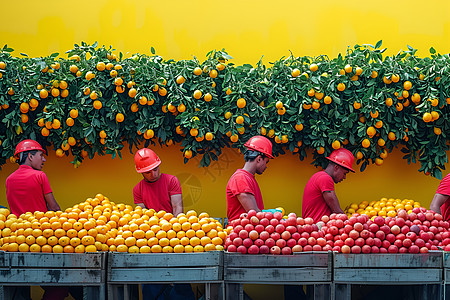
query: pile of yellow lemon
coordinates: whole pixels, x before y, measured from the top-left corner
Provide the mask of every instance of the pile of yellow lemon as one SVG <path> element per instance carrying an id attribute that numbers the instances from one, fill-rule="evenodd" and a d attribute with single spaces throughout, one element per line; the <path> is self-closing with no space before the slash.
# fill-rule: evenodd
<path id="1" fill-rule="evenodd" d="M 198 214 L 192 210 L 175 216 L 164 211 L 159 211 L 126 205 L 122 203 L 116 204 L 100 193 L 95 196 L 64 211 L 28 212 L 19 216 L 12 214 L 6 209 L 0 209 L 0 250 L 14 252 L 42 252 L 65 253 L 78 253 L 104 251 L 111 251 L 137 253 L 165 253 L 200 252 L 216 250 L 223 250 L 223 245 L 227 235 L 220 222 L 212 218 L 205 212 Z"/>
<path id="2" fill-rule="evenodd" d="M 352 203 L 345 208 L 344 211 L 349 217 L 355 213 L 361 214 L 365 214 L 371 218 L 377 216 L 389 217 L 393 217 L 397 216 L 398 209 L 402 209 L 406 210 L 408 214 L 411 213 L 413 208 L 417 207 L 421 207 L 421 203 L 413 200 L 407 199 L 381 198 L 380 200 L 368 202 L 369 201 L 363 201 L 359 204 L 355 203 Z"/>

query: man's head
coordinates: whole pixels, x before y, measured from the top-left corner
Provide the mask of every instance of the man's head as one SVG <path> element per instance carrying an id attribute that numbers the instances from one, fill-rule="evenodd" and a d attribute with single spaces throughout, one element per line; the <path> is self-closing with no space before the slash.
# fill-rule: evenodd
<path id="1" fill-rule="evenodd" d="M 267 167 L 267 162 L 268 164 L 270 158 L 273 158 L 272 151 L 272 144 L 269 139 L 268 139 L 263 136 L 254 136 L 247 141 L 244 145 L 248 149 L 244 153 L 244 159 L 246 163 L 251 163 L 254 169 L 256 174 L 262 174 Z"/>
<path id="2" fill-rule="evenodd" d="M 150 182 L 153 182 L 159 179 L 160 175 L 159 168 L 161 161 L 154 151 L 148 148 L 144 148 L 137 151 L 135 155 L 135 167 L 137 172 L 142 174 L 145 179 Z"/>
<path id="3" fill-rule="evenodd" d="M 352 153 L 348 150 L 344 148 L 339 148 L 341 149 L 334 150 L 327 159 L 330 161 L 326 169 L 326 171 L 333 179 L 336 184 L 346 178 L 346 174 L 350 171 L 355 172 L 352 168 L 353 160 L 354 162 L 354 157 Z"/>
<path id="4" fill-rule="evenodd" d="M 45 151 L 38 142 L 28 139 L 20 142 L 16 147 L 14 155 L 19 165 L 27 165 L 31 167 L 36 170 L 41 170 L 45 161 L 46 161 L 45 156 L 44 158 Z"/>

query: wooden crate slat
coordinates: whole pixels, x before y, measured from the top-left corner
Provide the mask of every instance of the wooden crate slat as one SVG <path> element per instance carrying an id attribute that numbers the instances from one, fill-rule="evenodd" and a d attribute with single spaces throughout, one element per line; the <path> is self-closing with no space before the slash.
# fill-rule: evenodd
<path id="1" fill-rule="evenodd" d="M 146 254 L 138 253 L 140 254 L 118 253 L 109 253 L 108 256 L 109 268 L 131 268 L 133 267 L 138 268 L 155 267 L 153 266 L 162 267 L 203 267 L 223 265 L 223 251 L 210 251 L 212 252 L 196 253 L 152 253 Z"/>
<path id="2" fill-rule="evenodd" d="M 362 284 L 400 284 L 398 283 L 409 284 L 423 283 L 430 284 L 437 284 L 442 282 L 442 269 L 385 269 L 363 268 L 351 269 L 343 268 L 336 270 L 335 268 L 334 277 L 334 282 L 339 283 Z"/>
<path id="3" fill-rule="evenodd" d="M 13 252 L 5 254 L 9 259 L 9 266 L 13 268 L 15 267 L 42 268 L 48 269 L 49 268 L 79 268 L 100 269 L 105 268 L 105 259 L 106 253 L 42 253 Z"/>
<path id="4" fill-rule="evenodd" d="M 334 269 L 347 268 L 442 268 L 442 252 L 428 252 L 430 253 L 412 254 L 340 254 L 335 254 L 334 259 Z"/>
<path id="5" fill-rule="evenodd" d="M 266 267 L 270 266 L 277 267 L 327 267 L 329 264 L 329 258 L 332 254 L 331 252 L 303 253 L 292 255 L 252 255 L 236 253 L 228 253 L 226 252 L 224 256 L 224 264 L 228 267 Z"/>
<path id="6" fill-rule="evenodd" d="M 0 281 L 2 284 L 15 285 L 33 285 L 33 284 L 40 285 L 68 284 L 77 285 L 98 285 L 105 282 L 105 270 L 74 269 L 26 269 L 15 268 L 7 270 L 0 270 Z"/>
<path id="7" fill-rule="evenodd" d="M 207 282 L 223 280 L 223 268 L 218 266 L 216 267 L 188 268 L 189 267 L 175 268 L 133 268 L 129 269 L 125 268 L 117 268 L 111 269 L 108 275 L 108 283 L 134 283 L 157 282 Z"/>
<path id="8" fill-rule="evenodd" d="M 331 282 L 331 272 L 326 268 L 315 268 L 311 267 L 305 268 L 279 268 L 275 266 L 271 268 L 236 268 L 226 267 L 224 273 L 224 280 L 232 282 L 252 283 L 266 283 L 279 284 L 285 282 Z"/>
<path id="9" fill-rule="evenodd" d="M 443 265 L 444 269 L 446 268 L 450 268 L 450 252 L 443 252 Z"/>

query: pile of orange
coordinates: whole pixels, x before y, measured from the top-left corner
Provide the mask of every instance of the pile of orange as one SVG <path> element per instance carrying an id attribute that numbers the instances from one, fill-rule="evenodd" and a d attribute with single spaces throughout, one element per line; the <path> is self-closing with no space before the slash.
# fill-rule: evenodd
<path id="1" fill-rule="evenodd" d="M 409 215 L 414 207 L 421 207 L 420 203 L 413 200 L 407 199 L 382 198 L 377 201 L 373 201 L 369 202 L 365 200 L 359 204 L 355 203 L 352 203 L 345 208 L 344 211 L 348 216 L 350 216 L 355 213 L 361 214 L 365 214 L 371 218 L 378 216 L 389 217 L 393 217 L 397 216 L 397 212 L 400 208 L 406 210 Z"/>
<path id="2" fill-rule="evenodd" d="M 202 252 L 216 250 L 223 250 L 223 245 L 227 235 L 219 222 L 205 213 L 198 214 L 193 210 L 175 216 L 164 211 L 159 211 L 126 205 L 122 203 L 116 204 L 100 193 L 95 196 L 64 211 L 28 212 L 17 217 L 6 209 L 0 209 L 0 250 L 14 252 L 42 252 L 65 253 L 78 253 L 104 251 L 112 251 L 138 253 Z"/>

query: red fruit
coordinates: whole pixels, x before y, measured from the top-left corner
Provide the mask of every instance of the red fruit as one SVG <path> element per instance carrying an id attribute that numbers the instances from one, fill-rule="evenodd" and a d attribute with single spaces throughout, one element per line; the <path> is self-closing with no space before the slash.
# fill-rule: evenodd
<path id="1" fill-rule="evenodd" d="M 316 238 L 312 237 L 311 236 L 308 240 L 308 244 L 312 246 L 316 244 L 317 242 Z"/>
<path id="2" fill-rule="evenodd" d="M 296 217 L 288 217 L 286 221 L 286 225 L 289 226 L 295 226 L 297 225 L 297 221 Z"/>
<path id="3" fill-rule="evenodd" d="M 330 216 L 331 221 L 332 220 L 335 220 L 337 216 L 337 214 L 336 213 L 332 213 Z"/>
<path id="4" fill-rule="evenodd" d="M 414 211 L 412 212 L 408 215 L 408 219 L 412 221 L 416 220 L 417 219 L 417 215 Z"/>
<path id="5" fill-rule="evenodd" d="M 434 213 L 432 212 L 429 212 L 425 213 L 426 218 L 428 221 L 432 221 L 434 218 Z"/>
<path id="6" fill-rule="evenodd" d="M 280 234 L 285 231 L 285 226 L 281 224 L 279 224 L 275 227 L 275 231 Z"/>
<path id="7" fill-rule="evenodd" d="M 344 245 L 344 241 L 340 240 L 338 240 L 334 242 L 334 245 L 337 246 L 342 247 Z"/>
<path id="8" fill-rule="evenodd" d="M 390 245 L 392 246 L 389 246 L 388 251 L 390 253 L 398 253 L 398 247 L 394 245 Z"/>
<path id="9" fill-rule="evenodd" d="M 380 253 L 380 248 L 376 247 L 377 246 L 372 246 L 371 249 L 371 253 Z"/>
<path id="10" fill-rule="evenodd" d="M 385 248 L 379 248 L 379 253 L 388 253 L 387 249 Z"/>
<path id="11" fill-rule="evenodd" d="M 250 223 L 250 220 L 246 218 L 240 220 L 240 225 L 245 228 L 246 225 Z"/>
<path id="12" fill-rule="evenodd" d="M 355 240 L 351 238 L 347 238 L 344 243 L 346 244 L 344 245 L 350 246 L 350 247 L 354 245 Z"/>
<path id="13" fill-rule="evenodd" d="M 379 226 L 375 223 L 371 223 L 373 224 L 369 225 L 369 231 L 374 232 L 372 233 L 376 233 L 379 229 Z"/>
<path id="14" fill-rule="evenodd" d="M 297 242 L 299 240 L 301 236 L 298 232 L 294 232 L 292 235 L 292 238 L 296 240 Z"/>
<path id="15" fill-rule="evenodd" d="M 283 255 L 288 255 L 292 254 L 292 249 L 289 247 L 284 247 L 283 249 L 282 247 L 282 251 L 281 249 Z"/>
<path id="16" fill-rule="evenodd" d="M 256 216 L 260 221 L 263 217 L 264 219 L 265 213 L 264 212 L 257 212 Z"/>
<path id="17" fill-rule="evenodd" d="M 265 240 L 265 244 L 269 249 L 276 245 L 275 240 L 271 239 L 273 238 L 269 238 Z"/>
<path id="18" fill-rule="evenodd" d="M 243 219 L 248 217 L 248 214 L 247 213 L 243 213 L 240 215 L 240 219 Z"/>
<path id="19" fill-rule="evenodd" d="M 391 227 L 391 233 L 395 235 L 399 234 L 400 232 L 400 227 L 396 225 L 395 225 Z"/>
<path id="20" fill-rule="evenodd" d="M 351 248 L 351 253 L 357 254 L 361 253 L 361 247 L 356 245 L 352 247 Z"/>
<path id="21" fill-rule="evenodd" d="M 380 227 L 380 230 L 384 232 L 385 234 L 386 235 L 391 232 L 391 228 L 389 226 L 385 225 L 384 225 Z"/>
<path id="22" fill-rule="evenodd" d="M 267 227 L 270 223 L 269 219 L 265 218 L 262 218 L 259 223 L 261 225 L 265 227 Z"/>
<path id="23" fill-rule="evenodd" d="M 381 227 L 382 226 L 385 224 L 385 221 L 383 217 L 382 216 L 378 216 L 376 217 L 375 217 L 373 221 L 374 221 L 374 223 Z"/>
<path id="24" fill-rule="evenodd" d="M 332 249 L 332 251 L 341 252 L 341 248 L 342 247 L 338 246 L 335 245 Z"/>
<path id="25" fill-rule="evenodd" d="M 276 246 L 280 247 L 280 249 L 281 249 L 286 246 L 286 240 L 282 239 L 278 239 L 276 242 Z"/>
<path id="26" fill-rule="evenodd" d="M 233 229 L 233 231 L 237 233 L 238 234 L 241 230 L 245 229 L 240 225 L 236 225 Z"/>
<path id="27" fill-rule="evenodd" d="M 304 219 L 305 223 L 305 224 L 310 225 L 314 224 L 314 220 L 310 217 L 308 217 Z"/>
<path id="28" fill-rule="evenodd" d="M 376 237 L 377 238 L 381 240 L 384 240 L 385 238 L 385 232 L 380 230 L 378 231 L 377 231 L 375 235 Z"/>
<path id="29" fill-rule="evenodd" d="M 375 244 L 375 242 L 373 238 L 372 237 L 368 237 L 365 241 L 365 244 L 371 247 Z"/>
<path id="30" fill-rule="evenodd" d="M 290 232 L 290 234 L 292 234 L 296 232 L 297 232 L 297 228 L 294 226 L 287 226 L 286 229 L 286 231 Z"/>
<path id="31" fill-rule="evenodd" d="M 413 225 L 410 227 L 410 231 L 416 233 L 414 234 L 418 235 L 420 231 L 420 229 L 417 225 Z"/>
<path id="32" fill-rule="evenodd" d="M 430 222 L 430 225 L 435 227 L 439 227 L 439 221 L 434 219 Z"/>
<path id="33" fill-rule="evenodd" d="M 233 240 L 233 245 L 235 245 L 237 247 L 241 246 L 243 241 L 241 238 L 238 237 Z"/>
<path id="34" fill-rule="evenodd" d="M 258 217 L 254 216 L 253 215 L 250 219 L 250 223 L 255 226 L 256 225 L 260 224 L 259 223 L 259 221 Z"/>
<path id="35" fill-rule="evenodd" d="M 402 243 L 402 241 L 400 240 L 395 240 L 393 244 L 394 245 L 398 247 L 399 248 L 403 246 Z"/>
<path id="36" fill-rule="evenodd" d="M 345 245 L 341 247 L 341 252 L 346 254 L 350 253 L 351 249 L 349 246 Z"/>
<path id="37" fill-rule="evenodd" d="M 237 251 L 237 247 L 234 245 L 230 245 L 227 247 L 227 251 L 230 252 L 236 252 Z"/>
<path id="38" fill-rule="evenodd" d="M 406 238 L 405 234 L 401 233 L 397 235 L 396 238 L 397 240 L 401 240 L 402 241 Z"/>
<path id="39" fill-rule="evenodd" d="M 337 219 L 339 219 L 343 221 L 349 220 L 348 219 L 348 218 L 346 214 L 339 214 L 335 217 L 337 217 Z"/>
<path id="40" fill-rule="evenodd" d="M 423 248 L 420 248 L 419 252 L 422 253 L 428 253 L 429 249 L 425 247 L 421 247 Z"/>
<path id="41" fill-rule="evenodd" d="M 362 238 L 357 238 L 355 241 L 355 245 L 360 246 L 358 247 L 362 247 L 365 243 L 365 240 Z"/>
<path id="42" fill-rule="evenodd" d="M 318 226 L 316 224 L 312 224 L 311 227 L 312 227 L 312 231 L 319 231 Z"/>
<path id="43" fill-rule="evenodd" d="M 258 254 L 259 252 L 259 247 L 255 245 L 253 245 L 249 247 L 248 250 L 248 254 Z"/>
<path id="44" fill-rule="evenodd" d="M 274 218 L 278 220 L 281 220 L 283 216 L 282 213 L 277 211 L 277 212 L 274 213 Z"/>
<path id="45" fill-rule="evenodd" d="M 314 231 L 312 232 L 311 232 L 310 236 L 315 238 L 316 239 L 320 237 L 321 237 L 319 232 L 315 231 Z"/>
<path id="46" fill-rule="evenodd" d="M 340 238 L 341 236 L 341 240 L 345 241 L 348 237 L 349 238 L 348 234 L 344 233 L 342 234 L 341 234 Z"/>
<path id="47" fill-rule="evenodd" d="M 351 238 L 354 240 L 356 240 L 359 236 L 359 232 L 355 230 L 351 230 L 353 231 L 350 231 L 349 236 Z"/>
<path id="48" fill-rule="evenodd" d="M 291 233 L 288 231 L 283 231 L 281 234 L 281 238 L 287 241 L 288 240 L 291 238 Z"/>
<path id="49" fill-rule="evenodd" d="M 420 208 L 416 207 L 415 206 L 412 210 L 412 212 L 417 214 L 420 213 Z"/>
<path id="50" fill-rule="evenodd" d="M 267 231 L 263 231 L 259 234 L 259 238 L 263 240 L 263 241 L 267 240 L 270 236 L 270 235 Z"/>
<path id="51" fill-rule="evenodd" d="M 406 220 L 408 215 L 406 211 L 407 210 L 402 209 L 398 211 L 397 214 L 397 219 L 402 218 L 400 219 Z M 399 226 L 401 227 L 400 224 Z"/>
<path id="52" fill-rule="evenodd" d="M 330 219 L 331 218 L 327 215 L 323 215 L 325 216 L 322 216 L 321 220 L 322 222 L 327 223 Z"/>
<path id="53" fill-rule="evenodd" d="M 258 246 L 259 247 L 260 247 L 265 244 L 263 240 L 259 238 L 254 241 L 254 245 Z"/>
<path id="54" fill-rule="evenodd" d="M 301 232 L 301 237 L 307 239 L 310 237 L 309 233 L 305 232 L 303 232 L 302 234 Z"/>
<path id="55" fill-rule="evenodd" d="M 395 224 L 400 227 L 400 228 L 404 226 L 406 221 L 404 220 L 406 219 L 400 218 L 396 218 L 395 220 Z"/>
<path id="56" fill-rule="evenodd" d="M 275 227 L 279 224 L 279 220 L 275 218 L 271 218 L 273 219 L 270 219 L 270 226 L 271 224 L 274 228 Z"/>
<path id="57" fill-rule="evenodd" d="M 312 251 L 313 249 L 314 248 L 310 245 L 307 245 L 303 247 L 303 251 L 306 252 Z"/>
<path id="58" fill-rule="evenodd" d="M 441 233 L 443 239 L 445 239 L 450 238 L 450 232 L 449 231 L 445 231 Z"/>
<path id="59" fill-rule="evenodd" d="M 391 234 L 387 234 L 385 239 L 391 243 L 391 244 L 394 243 L 394 242 L 396 239 L 395 235 Z"/>
<path id="60" fill-rule="evenodd" d="M 237 236 L 238 238 L 238 234 L 235 232 L 233 231 L 231 232 L 229 237 L 231 241 L 234 240 Z"/>
<path id="61" fill-rule="evenodd" d="M 322 251 L 331 251 L 333 247 L 334 246 L 332 246 L 328 244 L 326 245 L 323 247 L 322 246 Z"/>
<path id="62" fill-rule="evenodd" d="M 406 225 L 409 227 L 411 227 L 412 223 L 410 220 L 406 220 L 405 222 L 405 226 Z"/>
<path id="63" fill-rule="evenodd" d="M 259 233 L 255 230 L 253 230 L 249 232 L 249 238 L 253 240 L 257 240 L 255 239 L 259 238 Z"/>
<path id="64" fill-rule="evenodd" d="M 281 253 L 281 249 L 277 246 L 274 246 L 270 248 L 270 254 L 274 254 L 277 255 Z"/>
<path id="65" fill-rule="evenodd" d="M 266 226 L 265 231 L 266 231 L 270 234 L 274 232 L 275 231 L 275 227 L 271 225 L 267 225 L 269 226 Z"/>
<path id="66" fill-rule="evenodd" d="M 340 219 L 337 219 L 335 225 L 336 223 L 336 227 L 341 228 L 345 227 L 344 226 L 344 221 Z"/>
<path id="67" fill-rule="evenodd" d="M 420 221 L 423 222 L 427 219 L 426 218 L 425 213 L 424 215 L 421 211 L 420 213 L 417 213 L 417 216 Z"/>
<path id="68" fill-rule="evenodd" d="M 369 231 L 364 229 L 364 230 L 360 232 L 360 237 L 364 239 L 367 239 L 370 235 Z"/>
<path id="69" fill-rule="evenodd" d="M 417 238 L 414 243 L 416 245 L 420 248 L 425 247 L 425 243 L 426 244 L 424 240 L 421 238 Z"/>
<path id="70" fill-rule="evenodd" d="M 297 243 L 299 245 L 303 247 L 307 245 L 308 244 L 308 240 L 307 239 L 302 237 L 302 238 L 299 239 Z"/>
<path id="71" fill-rule="evenodd" d="M 383 240 L 382 243 L 382 247 L 388 249 L 391 244 L 388 240 Z"/>
<path id="72" fill-rule="evenodd" d="M 353 216 L 348 219 L 348 224 L 352 226 L 356 223 L 357 223 L 357 217 Z"/>
<path id="73" fill-rule="evenodd" d="M 382 246 L 382 240 L 381 240 L 378 238 L 374 238 L 374 245 L 379 248 Z"/>
<path id="74" fill-rule="evenodd" d="M 272 212 L 266 212 L 264 216 L 266 217 L 264 218 L 266 218 L 270 221 L 274 217 Z"/>
<path id="75" fill-rule="evenodd" d="M 269 254 L 270 252 L 270 248 L 268 246 L 264 245 L 262 245 L 259 250 L 259 253 L 262 254 Z"/>
<path id="76" fill-rule="evenodd" d="M 292 252 L 294 253 L 298 252 L 302 252 L 303 250 L 302 246 L 298 245 L 296 245 L 292 247 Z M 261 253 L 261 250 L 260 251 Z"/>
<path id="77" fill-rule="evenodd" d="M 255 230 L 259 233 L 262 233 L 260 232 L 264 231 L 265 227 L 263 225 L 259 224 L 255 226 Z"/>
<path id="78" fill-rule="evenodd" d="M 437 233 L 434 238 L 439 241 L 442 241 L 442 237 L 440 233 Z"/>
<path id="79" fill-rule="evenodd" d="M 242 245 L 237 248 L 237 252 L 241 253 L 242 254 L 246 254 L 247 252 L 247 248 L 244 246 Z"/>
<path id="80" fill-rule="evenodd" d="M 291 238 L 292 239 L 287 240 L 286 244 L 287 246 L 288 247 L 293 248 L 296 244 L 297 246 L 297 242 L 296 240 Z"/>
<path id="81" fill-rule="evenodd" d="M 304 225 L 305 223 L 304 219 L 300 217 L 298 217 L 297 220 L 297 225 Z"/>
<path id="82" fill-rule="evenodd" d="M 249 210 L 247 214 L 247 216 L 249 219 L 254 216 L 256 216 L 257 212 L 256 211 L 252 209 L 253 210 Z"/>
<path id="83" fill-rule="evenodd" d="M 316 243 L 322 247 L 326 245 L 327 243 L 326 239 L 322 238 L 318 238 L 316 241 L 318 242 Z"/>
<path id="84" fill-rule="evenodd" d="M 245 238 L 247 239 L 244 239 L 242 245 L 247 248 L 249 248 L 252 244 L 253 246 L 253 240 L 249 238 Z"/>
<path id="85" fill-rule="evenodd" d="M 444 248 L 444 251 L 449 252 L 450 250 L 450 245 L 446 245 Z"/>
<path id="86" fill-rule="evenodd" d="M 334 236 L 336 236 L 337 235 L 339 231 L 338 227 L 334 226 L 331 226 L 329 229 L 329 233 L 333 235 Z"/>
<path id="87" fill-rule="evenodd" d="M 436 213 L 435 212 L 434 219 L 438 221 L 442 221 L 443 219 L 443 218 L 441 214 Z"/>
<path id="88" fill-rule="evenodd" d="M 356 232 L 361 232 L 363 230 L 363 226 L 362 223 L 357 222 L 357 224 L 356 222 L 353 226 L 354 230 L 358 231 Z"/>
<path id="89" fill-rule="evenodd" d="M 250 224 L 246 224 L 248 225 L 245 225 L 244 230 L 246 230 L 248 232 L 252 231 L 253 229 L 254 231 L 254 225 Z"/>
<path id="90" fill-rule="evenodd" d="M 280 234 L 276 232 L 272 233 L 270 236 L 273 240 L 277 241 L 276 240 L 280 239 Z"/>
<path id="91" fill-rule="evenodd" d="M 408 248 L 404 247 L 400 247 L 398 251 L 398 253 L 408 253 Z"/>
<path id="92" fill-rule="evenodd" d="M 417 236 L 415 232 L 409 231 L 411 232 L 409 232 L 405 235 L 407 239 L 410 239 L 413 243 L 417 238 Z"/>
<path id="93" fill-rule="evenodd" d="M 324 238 L 327 240 L 332 240 L 330 241 L 334 240 L 335 235 L 334 237 L 332 234 L 328 233 L 327 233 Z"/>
<path id="94" fill-rule="evenodd" d="M 408 252 L 411 253 L 415 254 L 419 253 L 420 249 L 417 245 L 412 245 L 408 248 Z"/>
<path id="95" fill-rule="evenodd" d="M 344 226 L 344 232 L 348 234 L 349 232 L 353 230 L 353 227 L 350 225 L 348 224 Z"/>
<path id="96" fill-rule="evenodd" d="M 411 240 L 406 238 L 406 240 L 405 238 L 402 242 L 403 247 L 410 248 L 408 247 L 412 246 L 412 242 Z"/>
<path id="97" fill-rule="evenodd" d="M 247 238 L 248 238 L 248 232 L 244 230 L 243 230 L 239 232 L 239 237 L 243 240 Z"/>

